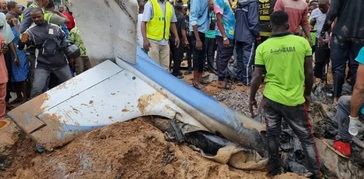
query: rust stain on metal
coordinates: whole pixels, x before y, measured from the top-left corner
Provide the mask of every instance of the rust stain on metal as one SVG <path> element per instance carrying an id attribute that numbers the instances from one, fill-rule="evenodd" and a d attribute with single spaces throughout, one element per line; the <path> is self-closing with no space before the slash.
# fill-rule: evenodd
<path id="1" fill-rule="evenodd" d="M 63 129 L 63 124 L 61 118 L 61 117 L 56 114 L 52 113 L 52 114 L 45 113 L 40 116 L 41 120 L 45 122 L 46 126 L 32 133 L 31 136 L 37 143 L 43 146 L 48 150 L 54 150 L 52 149 L 59 146 L 63 146 L 66 143 L 71 141 L 74 137 L 74 135 L 70 136 L 67 135 Z"/>
<path id="2" fill-rule="evenodd" d="M 42 113 L 45 109 L 48 106 L 44 106 L 44 102 L 48 100 L 48 96 L 45 92 L 29 101 L 18 107 L 9 112 L 8 115 L 13 119 L 15 123 L 27 133 L 30 133 L 39 128 L 45 125 L 42 121 L 38 120 L 35 116 Z"/>
<path id="3" fill-rule="evenodd" d="M 145 109 L 151 104 L 152 104 L 156 103 L 164 99 L 166 97 L 164 96 L 160 93 L 154 93 L 149 95 L 144 95 L 139 98 L 138 100 L 138 104 L 137 106 L 139 110 L 142 114 L 145 114 Z"/>

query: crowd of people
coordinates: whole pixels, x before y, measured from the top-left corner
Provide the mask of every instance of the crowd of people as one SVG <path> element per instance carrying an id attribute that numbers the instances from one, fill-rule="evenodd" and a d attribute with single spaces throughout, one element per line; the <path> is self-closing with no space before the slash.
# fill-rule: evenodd
<path id="1" fill-rule="evenodd" d="M 85 48 L 71 11 L 65 6 L 57 6 L 53 0 L 36 0 L 30 1 L 26 7 L 20 5 L 15 1 L 10 1 L 0 0 L 0 40 L 1 44 L 0 53 L 0 119 L 4 119 L 7 108 L 9 109 L 13 105 L 18 105 L 73 77 L 74 76 L 81 73 L 91 67 Z"/>
<path id="2" fill-rule="evenodd" d="M 333 144 L 335 151 L 345 157 L 351 157 L 351 138 L 364 130 L 363 118 L 364 114 L 364 21 L 360 19 L 364 16 L 364 1 L 358 0 L 306 0 L 238 0 L 235 5 L 233 1 L 225 0 L 190 0 L 187 5 L 180 1 L 154 0 L 145 1 L 139 0 L 140 26 L 139 45 L 153 60 L 178 78 L 183 78 L 180 71 L 182 59 L 188 60 L 188 69 L 193 69 L 193 86 L 198 89 L 203 88 L 202 77 L 204 72 L 215 73 L 218 77 L 217 87 L 224 89 L 230 89 L 229 80 L 233 80 L 239 85 L 250 86 L 250 94 L 249 105 L 252 117 L 257 103 L 255 97 L 260 85 L 264 83 L 263 99 L 264 117 L 267 128 L 268 146 L 268 174 L 275 175 L 281 173 L 281 165 L 279 153 L 279 139 L 282 121 L 288 124 L 300 140 L 307 163 L 306 167 L 311 173 L 312 178 L 320 178 L 320 167 L 319 158 L 312 134 L 308 117 L 309 106 L 313 86 L 317 83 L 326 83 L 330 65 L 333 79 L 333 106 L 337 108 L 335 119 L 339 127 L 339 132 Z M 351 87 L 350 92 L 352 96 L 343 96 L 343 84 Z M 229 71 L 228 64 L 234 60 L 235 65 L 233 74 Z"/>
<path id="3" fill-rule="evenodd" d="M 181 62 L 187 59 L 187 72 L 193 72 L 193 86 L 198 89 L 203 89 L 203 72 L 214 73 L 218 76 L 217 86 L 229 90 L 233 79 L 238 85 L 250 86 L 249 105 L 252 116 L 255 116 L 254 109 L 257 105 L 255 97 L 260 85 L 264 83 L 263 98 L 264 117 L 267 128 L 268 146 L 268 173 L 275 176 L 281 172 L 281 165 L 279 153 L 279 139 L 282 121 L 291 127 L 300 140 L 307 163 L 306 167 L 312 173 L 311 178 L 320 178 L 320 164 L 308 117 L 310 98 L 314 84 L 327 81 L 328 67 L 331 66 L 333 81 L 333 105 L 337 107 L 335 119 L 338 124 L 339 132 L 332 147 L 343 156 L 350 157 L 352 137 L 364 130 L 364 20 L 364 0 L 358 0 L 239 0 L 235 2 L 227 0 L 191 0 L 185 5 L 181 1 L 153 0 L 138 0 L 139 8 L 137 31 L 137 44 L 158 64 L 179 78 L 183 78 L 181 71 Z M 13 1 L 0 0 L 0 118 L 4 117 L 11 92 L 16 93 L 16 99 L 11 103 L 22 103 L 90 68 L 90 62 L 71 11 L 65 6 L 56 6 L 53 0 L 32 0 L 26 8 Z M 343 96 L 343 84 L 351 86 L 352 96 Z M 235 70 L 231 72 L 228 67 L 233 61 Z"/>

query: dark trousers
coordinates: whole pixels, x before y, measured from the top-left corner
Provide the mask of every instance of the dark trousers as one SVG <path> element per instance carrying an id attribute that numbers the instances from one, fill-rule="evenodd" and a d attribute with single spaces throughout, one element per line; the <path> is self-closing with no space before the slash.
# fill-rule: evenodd
<path id="1" fill-rule="evenodd" d="M 216 39 L 214 38 L 205 38 L 206 51 L 207 59 L 206 57 L 207 62 L 207 66 L 209 71 L 212 72 L 216 71 L 215 70 L 215 52 L 217 47 L 216 44 Z"/>
<path id="2" fill-rule="evenodd" d="M 341 97 L 342 87 L 345 81 L 345 72 L 347 63 L 349 68 L 346 80 L 353 86 L 355 84 L 356 74 L 358 66 L 358 62 L 355 59 L 359 52 L 360 48 L 364 46 L 364 40 L 356 39 L 343 39 L 337 35 L 333 35 L 331 42 L 331 55 L 330 55 L 332 63 L 332 67 L 334 82 L 334 97 Z"/>
<path id="3" fill-rule="evenodd" d="M 224 80 L 227 76 L 227 69 L 229 61 L 231 58 L 233 54 L 234 48 L 234 40 L 230 39 L 229 38 L 230 44 L 230 46 L 229 47 L 225 47 L 223 44 L 223 38 L 219 36 L 216 37 L 217 45 L 217 64 L 218 80 L 220 81 Z"/>
<path id="4" fill-rule="evenodd" d="M 325 68 L 328 64 L 330 61 L 330 50 L 328 46 L 326 45 L 324 46 L 316 46 L 315 55 L 315 61 L 314 72 L 314 76 L 317 78 L 324 79 L 325 77 L 325 72 L 326 72 Z"/>
<path id="5" fill-rule="evenodd" d="M 194 46 L 193 51 L 193 70 L 201 73 L 203 72 L 204 64 L 206 56 L 205 45 L 205 34 L 200 32 L 199 33 L 199 37 L 202 42 L 202 49 L 200 50 L 196 49 L 195 44 L 196 44 L 196 40 L 195 36 L 192 36 L 192 42 Z"/>
<path id="6" fill-rule="evenodd" d="M 188 35 L 190 36 L 187 37 L 189 42 L 189 46 L 184 48 L 184 49 L 186 53 L 186 57 L 188 66 L 188 70 L 192 70 L 192 56 L 194 48 L 193 40 L 192 36 Z"/>
<path id="7" fill-rule="evenodd" d="M 177 76 L 181 73 L 180 72 L 181 61 L 183 57 L 183 48 L 181 43 L 179 46 L 180 47 L 176 47 L 174 42 L 172 39 L 170 44 L 171 52 L 171 57 L 173 62 L 172 75 Z"/>
<path id="8" fill-rule="evenodd" d="M 252 72 L 253 71 L 252 67 L 253 61 L 254 63 L 255 51 L 255 42 L 241 42 L 237 41 L 236 44 L 237 62 L 236 60 L 237 70 L 237 79 L 242 82 L 246 84 L 250 84 Z"/>
<path id="9" fill-rule="evenodd" d="M 30 52 L 27 56 L 28 59 L 30 63 L 29 71 L 29 75 L 27 83 L 27 97 L 30 98 L 31 88 L 32 90 L 32 84 L 34 80 L 35 63 L 35 58 L 36 60 L 35 54 L 31 53 Z"/>
<path id="10" fill-rule="evenodd" d="M 9 79 L 6 86 L 7 86 L 6 91 L 6 96 L 5 101 L 8 102 L 10 100 L 11 96 L 10 94 L 12 85 L 11 84 L 12 70 L 12 66 L 13 60 L 12 55 L 10 49 L 10 47 L 7 52 L 4 54 L 5 62 L 7 68 L 8 76 Z"/>
<path id="11" fill-rule="evenodd" d="M 267 168 L 269 173 L 273 175 L 280 173 L 281 167 L 281 158 L 279 152 L 281 129 L 282 119 L 290 126 L 296 135 L 300 140 L 305 157 L 306 161 L 306 168 L 315 176 L 319 176 L 319 158 L 312 133 L 311 132 L 311 125 L 308 118 L 307 114 L 304 110 L 304 106 L 302 105 L 297 106 L 293 107 L 283 105 L 266 98 L 264 98 L 265 102 L 264 107 L 264 114 L 266 122 L 267 132 L 268 154 L 269 158 Z"/>

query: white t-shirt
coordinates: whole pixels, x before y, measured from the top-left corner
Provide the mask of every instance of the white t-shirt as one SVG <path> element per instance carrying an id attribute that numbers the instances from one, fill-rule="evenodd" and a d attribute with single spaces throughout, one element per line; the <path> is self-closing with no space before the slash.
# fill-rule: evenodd
<path id="1" fill-rule="evenodd" d="M 316 29 L 317 31 L 316 36 L 319 37 L 326 19 L 326 14 L 323 14 L 319 8 L 317 8 L 313 10 L 311 14 L 311 19 L 315 19 L 316 23 L 316 25 L 315 23 Z"/>
<path id="2" fill-rule="evenodd" d="M 136 40 L 137 46 L 143 47 L 143 39 L 141 31 L 141 24 L 143 16 L 143 14 L 138 14 L 137 25 L 137 30 L 136 28 L 137 32 L 137 42 Z"/>

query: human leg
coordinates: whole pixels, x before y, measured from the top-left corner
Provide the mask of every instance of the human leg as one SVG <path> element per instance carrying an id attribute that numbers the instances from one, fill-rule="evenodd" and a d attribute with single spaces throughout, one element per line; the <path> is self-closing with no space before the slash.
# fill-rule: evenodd
<path id="1" fill-rule="evenodd" d="M 168 70 L 170 65 L 170 48 L 169 44 L 165 45 L 159 45 L 160 52 L 159 53 L 159 58 L 160 58 L 159 60 L 161 65 L 164 69 Z"/>
<path id="2" fill-rule="evenodd" d="M 199 33 L 199 36 L 201 40 L 202 44 L 202 49 L 197 49 L 196 47 L 194 48 L 193 57 L 193 78 L 194 76 L 193 83 L 194 87 L 199 88 L 201 88 L 201 82 L 203 70 L 206 55 L 205 48 L 205 38 L 203 33 Z M 195 42 L 195 39 L 194 40 Z"/>
<path id="3" fill-rule="evenodd" d="M 314 76 L 317 78 L 323 79 L 325 76 L 325 68 L 329 61 L 330 57 L 330 50 L 327 45 L 325 46 L 318 46 L 316 47 L 315 56 L 314 74 Z"/>
<path id="4" fill-rule="evenodd" d="M 345 80 L 345 75 L 346 63 L 348 58 L 349 52 L 349 47 L 345 41 L 341 40 L 335 35 L 332 38 L 330 55 L 332 63 L 332 70 L 334 81 L 334 96 L 337 100 L 341 95 L 343 85 Z"/>
<path id="5" fill-rule="evenodd" d="M 281 173 L 281 158 L 279 154 L 280 139 L 281 129 L 282 115 L 276 109 L 276 105 L 278 104 L 274 102 L 266 98 L 265 97 L 264 113 L 265 123 L 266 121 L 267 135 L 268 159 L 267 169 L 269 175 L 276 175 L 280 173 Z"/>
<path id="6" fill-rule="evenodd" d="M 302 105 L 292 107 L 281 105 L 280 104 L 280 108 L 284 119 L 294 132 L 299 139 L 300 140 L 305 157 L 306 163 L 306 168 L 313 174 L 312 178 L 319 178 L 320 176 L 320 165 L 319 158 L 317 150 L 312 133 L 311 129 L 312 127 L 309 121 L 308 115 L 304 110 L 304 106 Z"/>
<path id="7" fill-rule="evenodd" d="M 243 61 L 244 65 L 242 76 L 242 82 L 247 85 L 250 85 L 251 78 L 252 72 L 252 63 L 253 65 L 255 54 L 254 56 L 255 50 L 255 43 L 253 42 L 244 42 L 243 49 Z"/>
<path id="8" fill-rule="evenodd" d="M 6 98 L 7 88 L 7 84 L 5 83 L 1 83 L 0 86 L 0 119 L 1 119 L 5 116 L 6 112 Z"/>
<path id="9" fill-rule="evenodd" d="M 150 41 L 150 46 L 148 54 L 150 58 L 154 60 L 157 64 L 161 65 L 160 60 L 159 62 L 160 57 L 160 53 L 159 44 L 155 43 L 157 42 Z"/>
<path id="10" fill-rule="evenodd" d="M 244 55 L 243 44 L 244 46 L 243 42 L 236 41 L 236 49 L 235 47 L 237 56 L 236 62 L 237 76 L 237 80 L 242 81 L 243 81 L 243 75 L 244 71 L 243 73 L 244 65 Z"/>
<path id="11" fill-rule="evenodd" d="M 215 47 L 216 43 L 214 38 L 206 38 L 206 45 L 207 65 L 208 69 L 210 72 L 214 72 L 215 71 L 214 67 L 215 51 Z"/>
<path id="12" fill-rule="evenodd" d="M 41 68 L 36 68 L 34 71 L 34 77 L 32 85 L 32 87 L 30 95 L 32 97 L 34 97 L 42 93 L 45 88 L 48 79 L 50 75 L 50 70 L 45 69 Z"/>
<path id="13" fill-rule="evenodd" d="M 177 76 L 181 75 L 180 74 L 180 71 L 181 61 L 183 57 L 183 47 L 182 49 L 181 45 L 178 47 L 174 46 L 176 45 L 171 44 L 171 48 L 173 59 L 173 64 L 172 75 Z"/>
<path id="14" fill-rule="evenodd" d="M 219 53 L 217 61 L 218 78 L 219 84 L 220 82 L 219 86 L 221 87 L 221 82 L 225 80 L 227 76 L 227 69 L 228 63 L 232 56 L 234 51 L 234 44 L 233 40 L 229 39 L 230 43 L 230 44 L 228 47 L 224 46 L 222 37 L 218 36 L 217 39 L 218 46 L 219 52 L 217 53 Z M 227 87 L 226 84 L 225 87 Z"/>
<path id="15" fill-rule="evenodd" d="M 59 80 L 60 83 L 62 83 L 72 78 L 72 74 L 70 69 L 68 65 L 66 65 L 66 66 L 58 68 L 57 68 L 52 71 Z"/>

